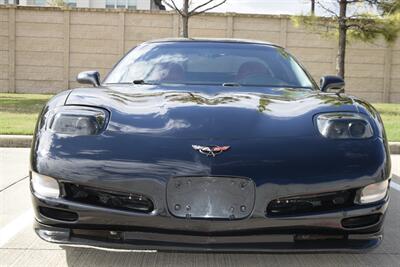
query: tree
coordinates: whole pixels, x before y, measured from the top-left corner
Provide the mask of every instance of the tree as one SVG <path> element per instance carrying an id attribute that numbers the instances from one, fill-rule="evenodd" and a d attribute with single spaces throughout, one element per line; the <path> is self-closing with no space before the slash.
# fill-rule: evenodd
<path id="1" fill-rule="evenodd" d="M 65 2 L 63 1 L 65 0 L 48 0 L 47 3 L 49 6 L 58 7 L 63 7 L 67 6 Z"/>
<path id="2" fill-rule="evenodd" d="M 311 15 L 315 15 L 315 0 L 311 0 Z"/>
<path id="3" fill-rule="evenodd" d="M 183 1 L 182 8 L 179 8 L 177 4 L 176 5 L 176 0 L 162 0 L 163 3 L 167 6 L 174 10 L 181 16 L 182 24 L 182 37 L 188 38 L 189 37 L 188 30 L 189 22 L 189 18 L 193 16 L 198 15 L 213 9 L 223 4 L 228 0 L 207 0 L 201 4 L 200 4 L 196 6 L 192 7 L 192 0 L 181 0 Z"/>
<path id="4" fill-rule="evenodd" d="M 353 39 L 367 42 L 371 42 L 375 40 L 379 37 L 383 37 L 388 43 L 394 42 L 398 36 L 400 29 L 400 0 L 334 0 L 330 2 L 337 2 L 338 8 L 326 5 L 322 0 L 315 0 L 318 7 L 330 17 L 316 17 L 315 15 L 307 16 L 297 16 L 293 19 L 296 26 L 302 24 L 314 31 L 323 32 L 324 35 L 335 35 L 338 39 L 338 75 L 344 78 L 345 74 L 345 67 L 346 47 L 348 42 Z M 367 7 L 369 6 L 377 10 L 376 14 L 366 12 L 362 7 Z M 325 27 L 326 31 L 320 31 Z"/>
<path id="5" fill-rule="evenodd" d="M 393 13 L 400 12 L 400 0 L 387 0 L 385 1 L 377 1 L 378 8 L 384 13 L 382 14 L 389 14 Z"/>

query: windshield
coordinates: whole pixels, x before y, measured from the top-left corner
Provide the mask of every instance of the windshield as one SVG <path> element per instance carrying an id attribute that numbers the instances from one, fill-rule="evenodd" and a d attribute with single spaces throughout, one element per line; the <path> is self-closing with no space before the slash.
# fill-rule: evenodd
<path id="1" fill-rule="evenodd" d="M 187 84 L 210 85 L 239 86 L 257 86 L 313 88 L 313 83 L 310 78 L 294 59 L 281 48 L 261 44 L 210 42 L 166 42 L 162 43 L 152 43 L 139 46 L 126 55 L 111 72 L 104 83 L 164 84 Z"/>

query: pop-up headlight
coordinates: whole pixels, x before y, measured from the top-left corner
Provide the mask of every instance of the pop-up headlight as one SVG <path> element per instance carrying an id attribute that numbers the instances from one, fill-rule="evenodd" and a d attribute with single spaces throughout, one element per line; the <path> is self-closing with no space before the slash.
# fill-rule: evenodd
<path id="1" fill-rule="evenodd" d="M 326 113 L 324 114 L 320 114 L 316 119 L 317 126 L 319 131 L 324 137 L 334 139 L 363 139 L 368 138 L 373 136 L 373 131 L 371 126 L 367 119 L 361 115 L 356 113 Z"/>
<path id="2" fill-rule="evenodd" d="M 56 111 L 49 125 L 49 129 L 56 133 L 70 135 L 95 135 L 105 128 L 106 118 L 106 111 L 98 108 L 75 106 L 64 106 Z"/>

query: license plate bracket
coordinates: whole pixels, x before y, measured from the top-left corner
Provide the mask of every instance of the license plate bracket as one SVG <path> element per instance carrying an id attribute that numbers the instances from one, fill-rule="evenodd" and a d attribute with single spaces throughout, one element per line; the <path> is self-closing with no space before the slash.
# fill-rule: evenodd
<path id="1" fill-rule="evenodd" d="M 167 184 L 167 202 L 169 211 L 176 217 L 191 219 L 242 219 L 249 216 L 253 209 L 255 198 L 255 184 L 251 179 L 243 177 L 172 177 Z"/>

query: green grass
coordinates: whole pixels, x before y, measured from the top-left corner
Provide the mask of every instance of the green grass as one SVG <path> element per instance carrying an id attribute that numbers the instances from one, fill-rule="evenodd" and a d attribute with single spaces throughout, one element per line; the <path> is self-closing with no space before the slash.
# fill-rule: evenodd
<path id="1" fill-rule="evenodd" d="M 34 128 L 36 123 L 37 117 L 43 106 L 51 97 L 53 95 L 33 94 L 16 94 L 0 93 L 0 134 L 33 134 Z M 385 125 L 386 132 L 390 141 L 400 141 L 400 104 L 372 104 L 377 108 L 381 115 Z"/>
<path id="2" fill-rule="evenodd" d="M 400 104 L 386 104 L 380 103 L 378 104 L 373 104 L 373 105 L 379 112 L 382 118 L 389 141 L 400 141 Z"/>
<path id="3" fill-rule="evenodd" d="M 38 115 L 44 105 L 53 95 L 35 94 L 18 94 L 0 93 L 0 134 L 15 134 L 19 135 L 28 134 L 33 134 L 33 133 Z"/>

